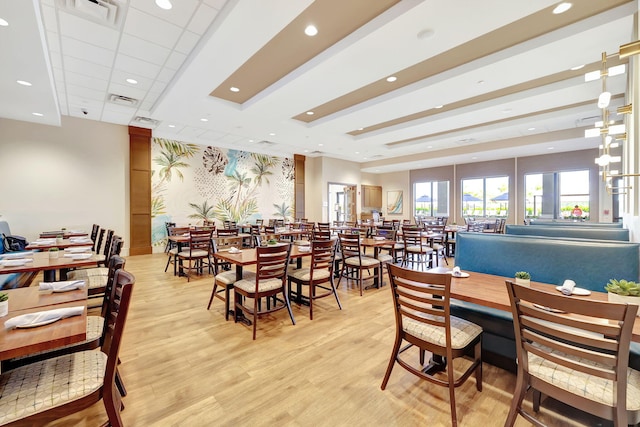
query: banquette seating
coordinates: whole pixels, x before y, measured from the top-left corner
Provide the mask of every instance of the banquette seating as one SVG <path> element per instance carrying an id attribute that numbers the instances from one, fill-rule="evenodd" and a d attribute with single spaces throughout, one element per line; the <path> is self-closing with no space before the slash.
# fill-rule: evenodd
<path id="1" fill-rule="evenodd" d="M 530 220 L 528 225 L 535 226 L 559 226 L 563 227 L 567 226 L 574 227 L 589 227 L 618 228 L 623 228 L 623 223 L 621 222 L 612 223 L 590 222 L 577 222 L 562 220 L 564 221 L 550 221 Z"/>
<path id="2" fill-rule="evenodd" d="M 505 228 L 505 233 L 513 235 L 529 235 L 567 238 L 578 238 L 604 240 L 629 241 L 629 230 L 624 228 L 605 227 L 571 226 L 544 226 L 538 225 L 534 226 L 518 225 L 508 224 Z"/>
<path id="3" fill-rule="evenodd" d="M 621 278 L 638 281 L 639 275 L 640 244 L 627 242 L 533 236 L 524 236 L 461 232 L 457 236 L 456 263 L 463 271 L 476 272 L 502 276 L 509 278 L 514 277 L 515 271 L 526 271 L 530 273 L 533 281 L 560 285 L 567 279 L 574 280 L 579 287 L 598 292 L 604 292 L 604 285 L 612 278 Z M 483 344 L 484 360 L 511 370 L 515 370 L 515 348 L 514 333 L 511 313 L 462 301 L 454 300 L 451 306 L 452 315 L 464 318 L 480 325 L 484 329 Z M 640 366 L 640 344 L 632 343 L 632 354 L 629 364 Z"/>

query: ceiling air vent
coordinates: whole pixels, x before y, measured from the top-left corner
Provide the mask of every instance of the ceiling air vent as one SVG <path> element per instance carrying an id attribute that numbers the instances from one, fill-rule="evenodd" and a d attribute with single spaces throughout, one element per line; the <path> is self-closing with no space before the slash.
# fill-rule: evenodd
<path id="1" fill-rule="evenodd" d="M 275 142 L 264 140 L 260 141 L 257 144 L 265 146 L 271 146 L 276 144 Z"/>
<path id="2" fill-rule="evenodd" d="M 132 107 L 137 105 L 139 101 L 137 99 L 115 94 L 109 94 L 108 99 L 108 101 L 115 104 L 127 106 L 131 106 Z"/>
<path id="3" fill-rule="evenodd" d="M 122 0 L 56 0 L 57 6 L 61 9 L 101 24 L 112 26 L 120 26 L 122 19 Z"/>
<path id="4" fill-rule="evenodd" d="M 137 124 L 147 127 L 149 127 L 153 128 L 157 127 L 160 122 L 161 121 L 150 118 L 141 116 L 136 116 L 132 121 Z"/>

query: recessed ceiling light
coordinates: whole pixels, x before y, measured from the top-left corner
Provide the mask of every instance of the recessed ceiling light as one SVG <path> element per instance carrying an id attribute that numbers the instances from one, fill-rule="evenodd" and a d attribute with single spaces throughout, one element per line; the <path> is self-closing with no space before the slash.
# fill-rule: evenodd
<path id="1" fill-rule="evenodd" d="M 236 87 L 232 87 L 231 86 L 230 91 L 235 92 L 239 92 L 240 90 L 240 89 Z"/>
<path id="2" fill-rule="evenodd" d="M 569 70 L 573 70 L 573 71 L 581 69 L 586 65 L 584 64 L 580 65 L 570 68 L 572 69 Z"/>
<path id="3" fill-rule="evenodd" d="M 306 114 L 308 115 L 312 115 L 315 113 L 312 111 L 307 111 Z"/>
<path id="4" fill-rule="evenodd" d="M 553 148 L 555 147 L 549 147 L 546 149 L 551 150 L 555 149 Z"/>
<path id="5" fill-rule="evenodd" d="M 444 105 L 438 105 L 433 108 L 437 109 L 440 109 L 444 107 Z"/>
<path id="6" fill-rule="evenodd" d="M 481 85 L 485 83 L 485 82 L 484 80 L 480 80 L 476 82 L 478 83 L 477 84 Z"/>
<path id="7" fill-rule="evenodd" d="M 559 14 L 563 13 L 567 11 L 572 7 L 572 3 L 566 2 L 565 2 L 558 4 L 553 10 L 553 14 Z"/>
<path id="8" fill-rule="evenodd" d="M 526 130 L 531 131 L 532 131 L 536 129 L 535 127 L 531 127 Z"/>
<path id="9" fill-rule="evenodd" d="M 305 149 L 304 152 L 307 153 L 310 151 Z"/>
<path id="10" fill-rule="evenodd" d="M 378 169 L 376 169 L 375 172 L 380 172 L 380 170 Z"/>
<path id="11" fill-rule="evenodd" d="M 426 147 L 429 149 L 434 148 L 430 145 Z"/>
<path id="12" fill-rule="evenodd" d="M 365 128 L 361 127 L 356 130 L 360 131 L 365 130 L 363 129 Z"/>
<path id="13" fill-rule="evenodd" d="M 325 144 L 319 143 L 318 146 L 321 147 Z"/>
<path id="14" fill-rule="evenodd" d="M 171 128 L 175 128 L 175 125 L 171 124 L 169 124 L 168 127 Z"/>
<path id="15" fill-rule="evenodd" d="M 9 25 L 7 21 L 1 18 L 0 19 L 0 26 L 7 26 Z"/>
<path id="16" fill-rule="evenodd" d="M 386 81 L 389 82 L 393 82 L 397 80 L 397 77 L 393 76 L 391 76 L 387 78 Z"/>
<path id="17" fill-rule="evenodd" d="M 252 143 L 255 141 L 253 139 L 249 139 L 248 142 Z"/>
<path id="18" fill-rule="evenodd" d="M 472 158 L 473 160 L 477 159 L 477 156 L 473 156 Z"/>
<path id="19" fill-rule="evenodd" d="M 435 34 L 435 31 L 432 29 L 424 29 L 417 33 L 417 38 L 422 40 L 427 39 L 431 37 Z"/>
<path id="20" fill-rule="evenodd" d="M 272 133 L 274 132 L 268 134 L 271 136 L 275 136 L 276 134 L 277 133 Z"/>
<path id="21" fill-rule="evenodd" d="M 32 83 L 28 82 L 29 81 L 17 80 L 16 82 L 21 85 L 26 86 L 32 86 Z"/>
<path id="22" fill-rule="evenodd" d="M 308 25 L 305 29 L 304 31 L 306 35 L 310 36 L 314 36 L 317 35 L 318 31 L 318 29 L 313 25 Z"/>
<path id="23" fill-rule="evenodd" d="M 170 0 L 155 0 L 156 5 L 161 8 L 165 10 L 169 10 L 172 8 L 172 4 Z"/>
<path id="24" fill-rule="evenodd" d="M 206 118 L 201 118 L 200 121 L 204 122 L 208 122 L 210 120 Z"/>
<path id="25" fill-rule="evenodd" d="M 368 157 L 363 157 L 364 160 L 368 159 L 366 158 Z"/>
<path id="26" fill-rule="evenodd" d="M 132 78 L 128 78 L 127 77 L 126 82 L 134 85 L 138 83 L 138 81 Z"/>
<path id="27" fill-rule="evenodd" d="M 512 110 L 510 108 L 506 108 L 502 110 L 501 111 L 501 112 L 506 114 L 507 113 L 511 112 Z"/>
<path id="28" fill-rule="evenodd" d="M 33 111 L 32 115 L 40 117 L 44 116 L 43 115 L 42 113 L 34 112 Z"/>

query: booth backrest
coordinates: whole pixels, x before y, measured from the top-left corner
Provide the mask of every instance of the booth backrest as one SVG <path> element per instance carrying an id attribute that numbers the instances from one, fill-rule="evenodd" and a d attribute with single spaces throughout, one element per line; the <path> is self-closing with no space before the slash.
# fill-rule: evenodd
<path id="1" fill-rule="evenodd" d="M 505 234 L 518 235 L 531 235 L 564 238 L 564 237 L 603 240 L 629 241 L 629 230 L 624 228 L 584 227 L 536 226 L 516 225 L 508 224 L 505 228 Z"/>
<path id="2" fill-rule="evenodd" d="M 564 226 L 587 227 L 596 227 L 611 228 L 623 228 L 623 223 L 620 222 L 614 223 L 584 222 L 560 221 L 538 221 L 532 220 L 529 225 L 534 226 L 559 226 L 564 227 Z"/>
<path id="3" fill-rule="evenodd" d="M 2 235 L 11 235 L 10 229 L 9 225 L 7 221 L 0 221 L 0 254 L 5 252 L 4 251 L 4 240 Z"/>
<path id="4" fill-rule="evenodd" d="M 560 285 L 567 279 L 571 279 L 580 287 L 595 291 L 604 292 L 604 285 L 612 278 L 639 281 L 640 244 L 627 242 L 574 239 L 560 239 L 548 237 L 534 237 L 480 233 L 460 232 L 456 238 L 456 250 L 455 263 L 463 270 L 512 277 L 518 271 L 526 271 L 530 273 L 533 281 Z"/>

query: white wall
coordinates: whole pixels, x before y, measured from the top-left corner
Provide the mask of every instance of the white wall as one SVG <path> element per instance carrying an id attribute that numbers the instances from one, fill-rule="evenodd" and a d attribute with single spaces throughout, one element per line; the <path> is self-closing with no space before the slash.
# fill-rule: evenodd
<path id="1" fill-rule="evenodd" d="M 106 229 L 111 229 L 124 238 L 123 254 L 128 254 L 129 220 L 129 182 L 128 175 L 129 139 L 127 127 L 88 120 L 62 116 L 62 127 L 48 126 L 0 118 L 0 144 L 2 179 L 0 179 L 0 219 L 8 221 L 12 233 L 24 236 L 29 240 L 35 240 L 41 231 L 54 230 L 61 228 L 91 230 L 92 224 L 97 223 Z"/>

